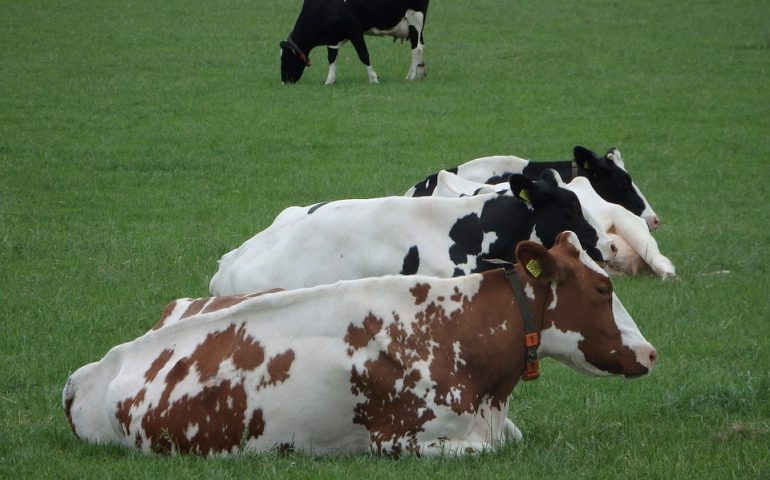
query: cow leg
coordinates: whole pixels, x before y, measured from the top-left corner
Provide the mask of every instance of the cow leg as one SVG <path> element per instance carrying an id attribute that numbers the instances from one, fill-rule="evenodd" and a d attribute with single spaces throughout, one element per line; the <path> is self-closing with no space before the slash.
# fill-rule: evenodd
<path id="1" fill-rule="evenodd" d="M 378 83 L 378 78 L 376 73 L 370 63 L 368 50 L 362 33 L 360 31 L 350 35 L 350 40 L 356 51 L 360 60 L 366 67 L 368 78 L 370 83 Z"/>
<path id="2" fill-rule="evenodd" d="M 325 83 L 325 85 L 331 85 L 335 83 L 336 79 L 336 60 L 338 53 L 339 48 L 342 43 L 332 46 L 327 46 L 327 56 L 329 65 L 329 69 Z"/>
<path id="3" fill-rule="evenodd" d="M 424 39 L 422 34 L 423 30 L 425 17 L 424 13 L 408 9 L 405 15 L 409 27 L 409 35 L 412 51 L 412 61 L 406 79 L 411 81 L 412 80 L 426 77 L 424 61 L 422 53 L 424 46 Z"/>
<path id="4" fill-rule="evenodd" d="M 650 233 L 645 221 L 639 217 L 626 211 L 622 211 L 622 215 L 619 215 L 614 224 L 615 233 L 622 237 L 628 244 L 650 267 L 656 274 L 663 278 L 675 277 L 676 275 L 674 266 L 668 258 L 661 254 L 657 243 Z"/>
<path id="5" fill-rule="evenodd" d="M 461 456 L 474 455 L 480 455 L 484 453 L 490 453 L 495 450 L 492 444 L 485 442 L 478 441 L 478 442 L 458 440 L 447 440 L 443 439 L 437 441 L 421 445 L 419 452 L 422 456 L 429 457 Z"/>

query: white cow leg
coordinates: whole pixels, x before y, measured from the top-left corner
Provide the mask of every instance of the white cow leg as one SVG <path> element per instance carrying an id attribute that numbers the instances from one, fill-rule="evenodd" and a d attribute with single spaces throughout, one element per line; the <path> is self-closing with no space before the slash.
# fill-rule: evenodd
<path id="1" fill-rule="evenodd" d="M 424 47 L 422 35 L 424 24 L 424 13 L 408 9 L 405 15 L 409 28 L 409 37 L 412 49 L 412 61 L 406 79 L 410 81 L 417 79 L 425 78 L 425 68 L 422 51 Z"/>
<path id="2" fill-rule="evenodd" d="M 329 66 L 329 69 L 325 83 L 325 85 L 333 85 L 336 81 L 336 61 L 338 50 L 342 43 L 332 46 L 327 46 L 327 54 Z"/>
<path id="3" fill-rule="evenodd" d="M 325 83 L 325 85 L 332 85 L 335 83 L 336 79 L 336 62 L 330 64 L 327 76 Z"/>
<path id="4" fill-rule="evenodd" d="M 509 418 L 506 418 L 504 428 L 504 435 L 506 440 L 511 440 L 516 442 L 520 442 L 522 440 L 523 436 L 521 432 Z"/>
<path id="5" fill-rule="evenodd" d="M 406 77 L 407 80 L 411 81 L 417 79 L 421 79 L 425 77 L 425 67 L 422 54 L 423 46 L 420 44 L 418 47 L 412 50 L 412 59 L 409 71 Z"/>
<path id="6" fill-rule="evenodd" d="M 368 74 L 369 83 L 374 84 L 380 83 L 378 81 L 378 77 L 375 71 L 371 65 L 367 65 L 369 66 L 366 66 L 367 76 Z"/>
<path id="7" fill-rule="evenodd" d="M 657 243 L 650 233 L 645 221 L 629 212 L 628 214 L 616 220 L 615 225 L 616 231 L 658 276 L 665 278 L 675 277 L 676 275 L 674 266 L 668 258 L 661 254 Z"/>

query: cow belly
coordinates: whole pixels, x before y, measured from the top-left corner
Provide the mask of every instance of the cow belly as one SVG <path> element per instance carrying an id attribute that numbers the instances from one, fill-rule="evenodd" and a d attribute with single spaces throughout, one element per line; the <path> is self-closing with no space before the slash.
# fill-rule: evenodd
<path id="1" fill-rule="evenodd" d="M 366 31 L 365 34 L 369 35 L 378 36 L 391 36 L 403 40 L 407 39 L 409 36 L 409 26 L 405 17 L 399 23 L 392 27 L 387 29 L 383 29 L 373 28 Z"/>

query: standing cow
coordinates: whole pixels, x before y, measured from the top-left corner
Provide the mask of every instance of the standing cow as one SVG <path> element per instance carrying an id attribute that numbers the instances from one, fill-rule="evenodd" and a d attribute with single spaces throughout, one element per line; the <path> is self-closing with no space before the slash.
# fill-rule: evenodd
<path id="1" fill-rule="evenodd" d="M 370 63 L 369 55 L 364 38 L 364 34 L 383 36 L 391 36 L 402 41 L 408 38 L 412 49 L 412 60 L 406 79 L 411 80 L 425 77 L 425 68 L 422 54 L 424 45 L 423 29 L 428 6 L 428 0 L 304 0 L 302 8 L 292 31 L 285 41 L 280 42 L 281 52 L 281 83 L 294 83 L 299 81 L 306 67 L 310 66 L 309 53 L 315 46 L 327 45 L 329 68 L 326 85 L 334 84 L 336 77 L 336 60 L 339 47 L 349 40 L 353 45 L 361 61 L 366 67 L 369 82 L 378 83 L 378 77 Z"/>
<path id="2" fill-rule="evenodd" d="M 531 178 L 539 178 L 544 171 L 550 169 L 556 170 L 563 179 L 568 182 L 578 176 L 587 178 L 596 192 L 606 201 L 618 204 L 645 220 L 651 231 L 659 226 L 659 218 L 625 169 L 624 163 L 619 150 L 613 147 L 602 157 L 590 150 L 577 145 L 573 150 L 573 161 L 536 162 L 513 156 L 492 156 L 479 158 L 446 170 L 468 180 L 485 184 L 493 184 L 505 181 L 512 174 L 521 173 Z M 405 196 L 429 196 L 436 186 L 437 174 L 432 174 L 416 184 L 406 192 Z"/>
<path id="3" fill-rule="evenodd" d="M 532 241 L 519 244 L 516 255 L 521 264 L 507 273 L 501 269 L 450 279 L 415 276 L 390 276 L 355 280 L 304 289 L 243 296 L 178 301 L 170 304 L 153 330 L 132 341 L 112 348 L 100 361 L 83 366 L 70 376 L 62 393 L 63 409 L 76 436 L 91 443 L 123 445 L 148 453 L 190 452 L 210 456 L 292 449 L 313 455 L 366 453 L 432 455 L 468 455 L 492 450 L 522 435 L 507 417 L 510 394 L 520 379 L 536 377 L 538 356 L 555 358 L 586 374 L 637 377 L 650 373 L 656 359 L 655 349 L 646 341 L 612 289 L 611 281 L 582 251 L 573 233 L 565 232 L 550 251 Z"/>
<path id="4" fill-rule="evenodd" d="M 510 187 L 518 196 L 493 194 L 464 198 L 425 197 L 421 198 L 393 197 L 338 201 L 306 207 L 290 207 L 280 214 L 270 226 L 221 258 L 218 270 L 209 284 L 212 295 L 244 294 L 275 287 L 291 289 L 331 283 L 341 280 L 401 273 L 452 277 L 494 268 L 486 259 L 501 259 L 513 261 L 515 245 L 524 240 L 537 240 L 549 248 L 559 232 L 574 230 L 583 246 L 597 262 L 611 258 L 611 245 L 598 245 L 598 235 L 583 217 L 578 199 L 573 193 L 558 187 L 554 179 L 533 181 L 522 175 L 510 176 Z"/>

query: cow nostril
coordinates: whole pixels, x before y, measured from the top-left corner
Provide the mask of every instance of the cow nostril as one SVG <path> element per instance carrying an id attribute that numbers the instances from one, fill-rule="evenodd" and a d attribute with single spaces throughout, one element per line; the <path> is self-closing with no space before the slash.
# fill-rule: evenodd
<path id="1" fill-rule="evenodd" d="M 660 221 L 658 217 L 659 216 L 653 216 L 650 220 L 649 224 L 650 230 L 655 230 L 660 225 Z"/>
<path id="2" fill-rule="evenodd" d="M 656 349 L 655 351 L 654 349 L 650 352 L 649 357 L 650 365 L 651 367 L 655 365 L 657 357 Z"/>
<path id="3" fill-rule="evenodd" d="M 618 249 L 617 247 L 613 242 L 610 247 L 611 248 L 611 252 L 613 257 L 617 255 L 618 251 Z"/>

